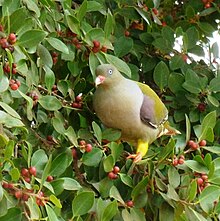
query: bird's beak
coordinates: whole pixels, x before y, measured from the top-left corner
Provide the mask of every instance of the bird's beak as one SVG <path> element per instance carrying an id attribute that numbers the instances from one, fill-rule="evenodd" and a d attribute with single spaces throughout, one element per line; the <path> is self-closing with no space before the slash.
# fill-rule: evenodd
<path id="1" fill-rule="evenodd" d="M 95 85 L 96 87 L 104 82 L 105 78 L 104 76 L 100 75 L 98 75 L 95 80 Z"/>

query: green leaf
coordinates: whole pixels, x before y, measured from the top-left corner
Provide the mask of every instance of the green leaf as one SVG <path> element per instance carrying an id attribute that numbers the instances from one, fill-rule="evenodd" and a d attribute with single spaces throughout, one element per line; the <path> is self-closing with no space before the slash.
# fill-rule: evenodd
<path id="1" fill-rule="evenodd" d="M 23 220 L 22 219 L 22 213 L 20 209 L 15 207 L 13 208 L 8 209 L 7 214 L 3 216 L 0 217 L 0 221 L 7 221 L 5 220 L 10 221 L 16 221 L 14 220 L 19 221 Z"/>
<path id="2" fill-rule="evenodd" d="M 134 198 L 136 198 L 141 192 L 145 191 L 145 189 L 149 181 L 149 177 L 147 176 L 139 182 L 133 189 L 131 193 L 131 197 Z"/>
<path id="3" fill-rule="evenodd" d="M 174 186 L 173 187 L 173 188 L 177 188 L 180 184 L 180 176 L 176 168 L 174 167 L 169 167 L 168 173 L 168 177 L 170 185 Z"/>
<path id="4" fill-rule="evenodd" d="M 51 202 L 58 208 L 62 208 L 62 205 L 59 199 L 54 195 L 50 195 L 50 197 L 49 197 Z"/>
<path id="5" fill-rule="evenodd" d="M 6 75 L 2 75 L 0 78 L 0 93 L 4 92 L 8 89 L 9 85 L 9 81 L 7 76 Z"/>
<path id="6" fill-rule="evenodd" d="M 52 56 L 51 55 L 47 48 L 40 44 L 39 44 L 37 48 L 37 52 L 40 58 L 41 64 L 41 65 L 45 66 L 44 65 L 50 68 L 52 68 L 53 64 Z"/>
<path id="7" fill-rule="evenodd" d="M 209 103 L 216 107 L 219 107 L 219 102 L 214 96 L 208 95 L 207 98 Z"/>
<path id="8" fill-rule="evenodd" d="M 104 210 L 102 215 L 102 219 L 100 220 L 105 221 L 110 221 L 116 214 L 118 210 L 118 204 L 116 200 L 115 200 L 109 204 Z"/>
<path id="9" fill-rule="evenodd" d="M 186 32 L 188 39 L 187 45 L 187 49 L 191 49 L 196 46 L 196 45 L 199 40 L 199 33 L 197 29 L 193 26 L 191 27 L 190 28 L 186 30 Z"/>
<path id="10" fill-rule="evenodd" d="M 121 131 L 116 129 L 110 128 L 106 128 L 102 133 L 102 139 L 105 139 L 109 141 L 116 141 L 120 139 L 121 135 Z"/>
<path id="11" fill-rule="evenodd" d="M 19 36 L 17 44 L 24 47 L 28 48 L 35 47 L 45 38 L 47 34 L 46 32 L 41 30 L 33 29 L 34 30 L 29 30 L 21 35 L 22 36 Z"/>
<path id="12" fill-rule="evenodd" d="M 49 220 L 50 221 L 59 221 L 59 220 L 55 212 L 54 213 L 54 209 L 53 209 L 48 205 L 47 204 L 45 205 L 47 213 Z"/>
<path id="13" fill-rule="evenodd" d="M 219 76 L 217 77 L 212 79 L 209 84 L 209 90 L 213 92 L 219 92 L 220 90 L 220 86 L 219 88 L 220 82 L 220 77 Z"/>
<path id="14" fill-rule="evenodd" d="M 1 184 L 0 186 L 0 203 L 2 201 L 3 197 L 3 188 Z"/>
<path id="15" fill-rule="evenodd" d="M 186 143 L 190 140 L 191 132 L 191 124 L 189 119 L 187 115 L 185 113 L 186 123 Z"/>
<path id="16" fill-rule="evenodd" d="M 20 119 L 21 119 L 21 118 L 17 112 L 7 104 L 3 102 L 0 102 L 0 106 L 9 114 L 13 117 Z"/>
<path id="17" fill-rule="evenodd" d="M 45 181 L 46 181 L 47 177 L 48 177 L 49 173 L 51 167 L 52 155 L 50 155 L 47 163 L 44 168 L 41 179 L 40 188 L 41 190 L 43 186 Z"/>
<path id="18" fill-rule="evenodd" d="M 52 162 L 51 168 L 50 175 L 58 177 L 65 172 L 67 168 L 71 163 L 73 159 L 72 158 L 71 150 L 69 150 L 67 151 L 62 153 L 57 156 L 56 157 Z"/>
<path id="19" fill-rule="evenodd" d="M 115 164 L 114 158 L 111 154 L 109 155 L 105 158 L 103 162 L 104 170 L 105 172 L 109 172 L 112 171 L 113 167 Z"/>
<path id="20" fill-rule="evenodd" d="M 111 150 L 111 152 L 114 158 L 115 162 L 118 160 L 123 150 L 123 145 L 122 143 L 118 144 L 116 142 L 112 142 L 108 145 Z"/>
<path id="21" fill-rule="evenodd" d="M 206 35 L 211 37 L 213 32 L 216 30 L 214 28 L 210 23 L 206 22 L 198 22 L 198 26 Z"/>
<path id="22" fill-rule="evenodd" d="M 189 221 L 206 221 L 208 220 L 201 215 L 201 214 L 194 210 L 189 206 L 185 206 L 185 210 L 187 219 Z"/>
<path id="23" fill-rule="evenodd" d="M 78 19 L 75 17 L 71 15 L 67 15 L 66 18 L 68 26 L 72 32 L 77 34 L 80 35 L 80 31 L 79 24 L 80 24 Z"/>
<path id="24" fill-rule="evenodd" d="M 94 133 L 94 135 L 97 139 L 100 144 L 102 140 L 102 133 L 101 129 L 98 124 L 94 121 L 92 122 L 92 126 Z"/>
<path id="25" fill-rule="evenodd" d="M 18 33 L 19 29 L 23 26 L 23 22 L 27 17 L 27 12 L 25 8 L 26 7 L 21 7 L 19 8 L 11 14 L 10 19 L 10 29 L 12 33 L 15 32 L 13 33 Z"/>
<path id="26" fill-rule="evenodd" d="M 98 65 L 99 65 L 99 61 L 97 57 L 94 53 L 90 53 L 89 58 L 89 67 L 93 77 L 94 80 L 96 77 L 95 71 Z"/>
<path id="27" fill-rule="evenodd" d="M 196 197 L 198 191 L 197 186 L 197 181 L 195 178 L 190 184 L 188 188 L 188 195 L 187 200 L 188 198 L 189 202 L 193 201 Z"/>
<path id="28" fill-rule="evenodd" d="M 43 149 L 38 149 L 40 150 L 35 151 L 31 159 L 31 166 L 37 167 L 36 168 L 38 172 L 43 172 L 44 169 L 46 164 L 47 164 L 48 160 L 48 159 L 47 155 Z"/>
<path id="29" fill-rule="evenodd" d="M 48 95 L 40 97 L 39 101 L 38 101 L 43 108 L 50 111 L 55 111 L 59 110 L 62 106 L 60 101 L 55 97 L 53 96 Z"/>
<path id="30" fill-rule="evenodd" d="M 89 192 L 85 191 L 80 193 L 73 199 L 72 203 L 72 207 L 73 217 L 74 217 L 86 214 L 92 207 L 94 203 L 94 197 L 95 199 L 94 192 Z"/>
<path id="31" fill-rule="evenodd" d="M 15 145 L 13 140 L 9 140 L 5 148 L 4 153 L 4 157 L 10 159 L 14 154 L 14 149 Z"/>
<path id="32" fill-rule="evenodd" d="M 9 172 L 10 175 L 12 179 L 12 181 L 18 181 L 20 177 L 20 170 L 19 172 L 18 168 L 12 168 Z"/>
<path id="33" fill-rule="evenodd" d="M 131 77 L 131 71 L 128 65 L 123 61 L 115 56 L 108 54 L 105 53 L 106 60 L 111 64 L 115 66 L 119 71 L 123 73 L 129 77 Z"/>
<path id="34" fill-rule="evenodd" d="M 132 50 L 133 46 L 133 42 L 132 38 L 127 37 L 123 36 L 119 37 L 121 38 L 116 39 L 114 46 L 114 51 L 116 56 L 118 57 L 122 57 L 129 53 Z"/>
<path id="35" fill-rule="evenodd" d="M 114 17 L 113 17 L 111 12 L 108 8 L 108 11 L 107 16 L 104 28 L 105 35 L 105 39 L 106 38 L 108 39 L 113 32 L 114 24 Z"/>
<path id="36" fill-rule="evenodd" d="M 74 130 L 70 125 L 67 130 L 66 130 L 64 134 L 68 137 L 69 141 L 75 146 L 78 146 L 77 136 Z"/>
<path id="37" fill-rule="evenodd" d="M 50 37 L 46 39 L 51 46 L 57 50 L 66 54 L 69 54 L 69 50 L 67 46 L 62 41 L 58 39 L 53 37 Z"/>
<path id="38" fill-rule="evenodd" d="M 212 210 L 214 206 L 214 201 L 218 200 L 220 196 L 220 188 L 219 186 L 211 185 L 209 186 L 208 186 L 203 190 L 199 196 L 199 200 L 201 208 L 207 213 L 210 213 Z"/>
<path id="39" fill-rule="evenodd" d="M 87 10 L 87 0 L 84 0 L 82 4 L 80 5 L 77 15 L 77 19 L 81 22 L 86 14 Z"/>
<path id="40" fill-rule="evenodd" d="M 114 199 L 120 202 L 121 204 L 125 204 L 124 200 L 122 198 L 120 193 L 117 188 L 118 187 L 112 186 L 110 190 L 109 196 Z"/>
<path id="41" fill-rule="evenodd" d="M 194 171 L 198 172 L 199 173 L 208 173 L 208 168 L 203 165 L 202 164 L 197 162 L 198 161 L 190 160 L 186 160 L 185 163 L 186 167 L 187 166 Z"/>
<path id="42" fill-rule="evenodd" d="M 158 63 L 154 70 L 153 77 L 156 84 L 157 84 L 161 91 L 168 85 L 169 70 L 166 64 L 162 61 Z"/>
<path id="43" fill-rule="evenodd" d="M 177 55 L 173 56 L 170 60 L 169 65 L 171 70 L 176 70 L 182 68 L 185 64 L 181 55 Z"/>
<path id="44" fill-rule="evenodd" d="M 167 40 L 168 41 L 170 46 L 173 47 L 175 38 L 174 37 L 175 32 L 174 31 L 170 26 L 164 26 L 162 29 L 162 34 L 163 38 Z"/>
<path id="45" fill-rule="evenodd" d="M 53 71 L 47 66 L 42 67 L 44 68 L 45 74 L 45 83 L 47 88 L 49 92 L 51 92 L 53 85 L 54 87 L 55 81 L 55 75 Z"/>
<path id="46" fill-rule="evenodd" d="M 40 9 L 37 4 L 33 1 L 27 0 L 23 0 L 24 4 L 26 4 L 26 5 L 29 10 L 34 12 L 35 13 L 37 17 L 40 17 L 41 14 Z"/>
<path id="47" fill-rule="evenodd" d="M 174 220 L 174 209 L 167 203 L 163 203 L 159 209 L 159 221 L 172 220 Z"/>
<path id="48" fill-rule="evenodd" d="M 64 186 L 62 187 L 66 190 L 72 190 L 70 191 L 76 190 L 80 190 L 82 188 L 80 184 L 74 179 L 67 177 L 63 177 L 59 179 L 64 181 L 62 185 Z"/>
<path id="49" fill-rule="evenodd" d="M 220 146 L 206 146 L 202 147 L 202 148 L 210 152 L 215 153 L 219 155 L 220 155 Z"/>
<path id="50" fill-rule="evenodd" d="M 119 173 L 121 179 L 124 184 L 132 188 L 133 186 L 133 181 L 131 177 L 129 175 L 125 174 Z"/>
<path id="51" fill-rule="evenodd" d="M 66 132 L 64 127 L 64 123 L 62 119 L 57 117 L 53 117 L 52 120 L 52 124 L 54 128 L 57 132 L 61 134 L 65 134 Z"/>
<path id="52" fill-rule="evenodd" d="M 100 162 L 103 155 L 103 152 L 98 148 L 93 148 L 91 152 L 85 152 L 82 157 L 82 160 L 83 164 L 87 165 L 88 166 L 94 166 L 94 167 L 98 166 Z"/>

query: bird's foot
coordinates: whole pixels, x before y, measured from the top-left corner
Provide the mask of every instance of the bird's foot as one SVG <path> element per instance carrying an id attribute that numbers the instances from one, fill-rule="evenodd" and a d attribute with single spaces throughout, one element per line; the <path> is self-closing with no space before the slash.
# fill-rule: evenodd
<path id="1" fill-rule="evenodd" d="M 139 153 L 129 155 L 127 158 L 128 159 L 133 159 L 133 162 L 136 163 L 142 160 L 142 156 L 140 152 L 137 152 Z"/>

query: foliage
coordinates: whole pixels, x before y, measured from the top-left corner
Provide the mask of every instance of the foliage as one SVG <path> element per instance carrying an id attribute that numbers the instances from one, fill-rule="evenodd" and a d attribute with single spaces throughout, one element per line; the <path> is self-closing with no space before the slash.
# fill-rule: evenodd
<path id="1" fill-rule="evenodd" d="M 218 220 L 220 212 L 220 162 L 219 158 L 220 148 L 218 143 L 220 135 L 219 105 L 220 95 L 219 50 L 217 40 L 213 43 L 210 39 L 213 32 L 219 29 L 220 0 L 189 0 L 185 1 L 165 0 L 130 1 L 118 0 L 111 1 L 97 0 L 72 1 L 68 0 L 59 1 L 45 0 L 2 0 L 0 4 L 1 9 L 0 42 L 1 47 L 0 68 L 0 172 L 0 220 L 96 220 L 109 221 L 124 220 L 128 221 L 159 220 L 189 221 Z M 136 165 L 125 156 L 135 151 L 126 143 L 117 143 L 121 132 L 108 128 L 104 128 L 94 114 L 92 107 L 92 95 L 94 91 L 94 73 L 98 63 L 112 63 L 126 76 L 149 84 L 158 94 L 168 107 L 170 115 L 169 121 L 183 134 L 173 137 L 163 137 L 152 144 L 146 157 Z"/>

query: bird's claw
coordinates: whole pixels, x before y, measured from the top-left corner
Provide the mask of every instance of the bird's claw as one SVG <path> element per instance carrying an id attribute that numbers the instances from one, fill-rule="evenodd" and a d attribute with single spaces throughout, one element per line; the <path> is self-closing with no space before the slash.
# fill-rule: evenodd
<path id="1" fill-rule="evenodd" d="M 132 154 L 127 157 L 127 159 L 133 159 L 133 162 L 136 163 L 142 160 L 142 156 L 140 152 L 136 153 L 138 154 Z"/>

